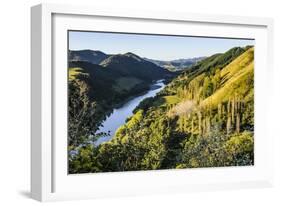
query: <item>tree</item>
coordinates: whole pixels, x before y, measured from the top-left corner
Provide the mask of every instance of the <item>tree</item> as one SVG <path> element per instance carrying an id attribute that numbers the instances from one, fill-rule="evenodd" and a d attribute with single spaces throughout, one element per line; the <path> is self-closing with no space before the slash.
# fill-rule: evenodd
<path id="1" fill-rule="evenodd" d="M 202 91 L 202 97 L 205 98 L 209 96 L 213 93 L 213 82 L 212 84 L 211 80 L 209 76 L 206 76 L 204 79 L 204 81 Z"/>

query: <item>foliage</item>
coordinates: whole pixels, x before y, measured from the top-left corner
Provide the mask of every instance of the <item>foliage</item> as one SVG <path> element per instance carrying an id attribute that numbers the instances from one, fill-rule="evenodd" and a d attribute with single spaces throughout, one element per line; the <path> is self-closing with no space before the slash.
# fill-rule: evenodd
<path id="1" fill-rule="evenodd" d="M 143 100 L 135 109 L 133 115 L 127 119 L 126 123 L 119 128 L 111 140 L 98 146 L 87 145 L 79 146 L 75 145 L 70 150 L 73 154 L 70 159 L 70 173 L 91 172 L 101 172 L 147 170 L 178 168 L 214 167 L 229 166 L 241 166 L 254 164 L 254 50 L 253 46 L 244 48 L 234 48 L 223 54 L 216 54 L 201 61 L 171 81 L 157 96 Z M 82 95 L 88 91 L 79 84 L 80 92 L 73 88 L 71 103 L 72 111 L 76 108 L 84 108 L 85 114 L 84 118 L 87 122 L 88 106 L 94 102 Z M 100 104 L 89 106 L 98 114 Z M 83 141 L 83 132 L 76 142 Z M 82 102 L 77 102 L 77 95 L 80 95 Z M 87 129 L 88 122 L 83 127 Z M 82 120 L 79 115 L 77 120 Z"/>

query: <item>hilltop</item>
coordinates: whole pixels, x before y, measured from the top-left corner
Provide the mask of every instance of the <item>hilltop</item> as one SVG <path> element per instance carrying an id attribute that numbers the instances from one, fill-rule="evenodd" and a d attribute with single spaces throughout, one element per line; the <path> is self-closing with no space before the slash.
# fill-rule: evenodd
<path id="1" fill-rule="evenodd" d="M 94 64 L 98 64 L 110 56 L 100 51 L 90 50 L 70 50 L 69 52 L 68 61 L 85 61 Z"/>

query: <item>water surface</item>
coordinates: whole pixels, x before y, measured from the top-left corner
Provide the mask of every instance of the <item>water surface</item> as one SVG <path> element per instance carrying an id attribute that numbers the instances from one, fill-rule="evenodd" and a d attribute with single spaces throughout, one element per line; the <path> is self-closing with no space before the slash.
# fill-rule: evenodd
<path id="1" fill-rule="evenodd" d="M 140 102 L 146 98 L 153 97 L 160 91 L 164 88 L 165 84 L 164 84 L 162 79 L 151 85 L 149 92 L 148 90 L 145 94 L 132 98 L 134 99 L 131 99 L 120 107 L 119 108 L 115 108 L 113 111 L 106 119 L 99 128 L 96 133 L 102 133 L 100 132 L 109 133 L 109 135 L 107 136 L 100 137 L 95 143 L 95 145 L 98 145 L 104 142 L 111 140 L 114 135 L 116 131 L 121 125 L 125 124 L 127 118 L 133 115 L 133 110 L 138 106 Z"/>

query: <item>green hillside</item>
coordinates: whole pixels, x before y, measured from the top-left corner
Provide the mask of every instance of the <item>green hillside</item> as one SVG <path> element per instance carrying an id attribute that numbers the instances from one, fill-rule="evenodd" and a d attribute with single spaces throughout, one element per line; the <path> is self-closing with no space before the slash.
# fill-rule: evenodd
<path id="1" fill-rule="evenodd" d="M 132 53 L 128 52 L 129 53 L 113 55 L 109 57 L 100 63 L 100 65 L 104 67 L 109 68 L 117 72 L 123 76 L 133 76 L 147 81 L 151 81 L 157 79 L 165 78 L 167 76 L 171 76 L 174 74 L 160 67 L 155 64 L 145 60 L 142 58 Z"/>
<path id="2" fill-rule="evenodd" d="M 81 51 L 71 52 L 72 56 L 69 62 L 69 81 L 68 85 L 69 91 L 69 144 L 74 147 L 86 142 L 92 141 L 89 137 L 90 135 L 93 139 L 100 135 L 93 135 L 107 115 L 111 113 L 116 106 L 120 105 L 130 98 L 148 90 L 153 81 L 161 79 L 168 79 L 176 75 L 166 71 L 152 63 L 148 62 L 133 54 L 129 53 L 122 55 L 111 55 L 110 57 L 102 55 L 105 58 L 100 65 L 91 63 L 90 60 L 97 60 L 91 56 L 95 57 L 104 53 L 97 51 L 83 50 Z M 77 57 L 87 59 L 87 61 L 74 61 L 73 58 L 79 58 Z"/>
<path id="3" fill-rule="evenodd" d="M 117 130 L 113 139 L 98 146 L 86 145 L 78 149 L 78 154 L 70 158 L 70 173 L 97 172 L 126 171 L 156 169 L 187 168 L 254 165 L 254 47 L 248 47 L 242 48 L 236 47 L 222 54 L 216 54 L 201 61 L 174 79 L 156 96 L 142 101 L 134 111 L 134 115 L 128 119 L 126 123 Z M 75 69 L 73 73 L 83 72 Z"/>

